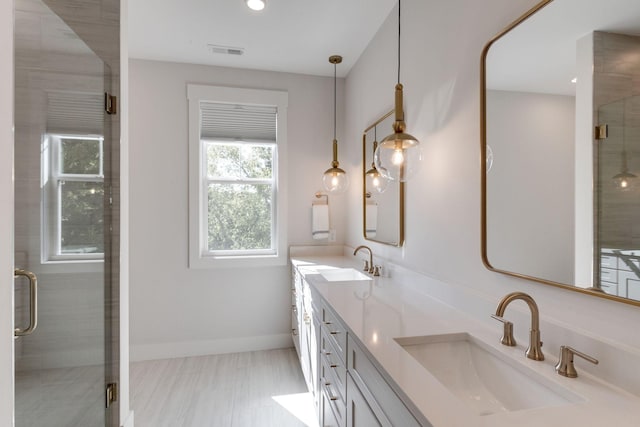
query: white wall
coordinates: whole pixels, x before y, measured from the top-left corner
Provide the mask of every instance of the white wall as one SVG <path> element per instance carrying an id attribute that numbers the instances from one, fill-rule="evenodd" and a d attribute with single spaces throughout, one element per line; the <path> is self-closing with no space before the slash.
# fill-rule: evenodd
<path id="1" fill-rule="evenodd" d="M 562 283 L 574 283 L 574 197 L 575 98 L 570 96 L 491 90 L 487 92 L 487 138 L 494 154 L 493 166 L 487 177 L 487 248 L 488 258 L 493 268 L 520 273 Z"/>
<path id="2" fill-rule="evenodd" d="M 507 293 L 518 290 L 529 293 L 537 300 L 543 320 L 551 324 L 568 326 L 585 334 L 636 352 L 640 351 L 640 335 L 633 330 L 640 321 L 640 308 L 563 290 L 491 272 L 482 265 L 480 254 L 480 173 L 479 64 L 483 44 L 538 1 L 532 0 L 467 0 L 435 1 L 407 0 L 403 2 L 402 81 L 405 87 L 405 103 L 407 131 L 420 139 L 424 146 L 424 164 L 420 174 L 407 184 L 406 245 L 399 249 L 371 243 L 374 254 L 387 257 L 413 270 L 465 289 L 480 302 L 496 302 Z M 396 8 L 348 76 L 346 83 L 347 140 L 355 140 L 370 122 L 392 106 L 395 77 L 395 47 L 397 27 Z M 364 242 L 360 232 L 362 226 L 360 198 L 354 186 L 350 191 L 347 245 L 355 246 Z M 348 153 L 350 164 L 358 164 L 347 172 L 358 171 L 361 154 L 358 144 L 352 144 Z"/>
<path id="3" fill-rule="evenodd" d="M 186 84 L 191 83 L 282 90 L 288 91 L 288 184 L 289 188 L 288 233 L 290 244 L 312 244 L 310 208 L 315 192 L 321 188 L 321 175 L 330 165 L 333 134 L 333 78 L 139 60 L 130 60 L 130 248 L 130 320 L 131 358 L 135 360 L 291 346 L 289 304 L 290 273 L 288 267 L 236 269 L 188 269 L 188 197 L 188 138 Z M 330 196 L 332 228 L 337 230 L 337 244 L 344 243 L 344 211 L 345 196 Z M 353 169 L 357 163 L 345 161 L 341 128 L 338 132 L 341 166 Z M 344 82 L 339 80 L 338 118 L 344 116 L 341 111 Z"/>
<path id="4" fill-rule="evenodd" d="M 13 24 L 13 1 L 2 1 L 0 5 L 0 94 L 0 161 L 0 236 L 4 236 L 0 241 L 0 397 L 0 426 L 7 427 L 13 425 L 14 387 L 13 348 L 14 344 L 13 331 L 13 179 Z"/>

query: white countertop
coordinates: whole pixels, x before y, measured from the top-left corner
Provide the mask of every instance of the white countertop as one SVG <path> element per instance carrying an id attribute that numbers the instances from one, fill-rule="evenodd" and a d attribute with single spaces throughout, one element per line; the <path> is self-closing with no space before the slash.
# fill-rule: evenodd
<path id="1" fill-rule="evenodd" d="M 494 329 L 478 322 L 464 313 L 388 278 L 375 278 L 370 281 L 328 282 L 316 271 L 323 267 L 361 267 L 354 259 L 340 256 L 321 257 L 294 257 L 291 262 L 297 266 L 308 283 L 313 286 L 343 320 L 349 331 L 373 357 L 381 372 L 394 387 L 417 408 L 432 425 L 436 427 L 558 426 L 640 426 L 640 398 L 580 370 L 582 359 L 576 358 L 576 367 L 580 377 L 572 379 L 557 375 L 554 368 L 558 355 L 558 349 L 543 348 L 546 361 L 533 361 L 525 357 L 526 346 L 519 342 L 516 347 L 503 346 L 499 342 L 503 328 L 497 321 Z M 393 338 L 445 334 L 465 332 L 488 344 L 526 370 L 532 370 L 546 381 L 556 385 L 580 397 L 581 402 L 540 408 L 480 415 L 471 410 L 424 368 L 396 342 Z M 636 365 L 628 369 L 639 369 Z"/>

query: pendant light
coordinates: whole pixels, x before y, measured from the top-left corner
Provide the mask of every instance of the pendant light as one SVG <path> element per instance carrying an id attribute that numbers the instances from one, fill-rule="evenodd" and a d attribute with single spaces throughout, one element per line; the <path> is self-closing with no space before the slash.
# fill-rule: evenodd
<path id="1" fill-rule="evenodd" d="M 383 193 L 387 189 L 389 181 L 385 177 L 380 174 L 375 165 L 375 162 L 372 162 L 371 167 L 368 171 L 365 172 L 366 182 L 366 189 L 372 189 L 379 193 Z M 373 148 L 374 156 L 378 145 L 377 138 L 377 125 L 374 129 L 374 135 Z"/>
<path id="2" fill-rule="evenodd" d="M 385 177 L 391 180 L 396 180 L 401 182 L 405 182 L 414 176 L 420 167 L 421 161 L 421 150 L 419 141 L 412 135 L 405 133 L 406 125 L 404 121 L 403 100 L 403 86 L 400 82 L 400 61 L 401 9 L 399 0 L 398 3 L 398 79 L 395 88 L 395 121 L 393 125 L 393 129 L 394 133 L 383 139 L 375 153 L 374 160 L 376 166 L 379 172 Z"/>
<path id="3" fill-rule="evenodd" d="M 336 117 L 337 113 L 336 98 L 337 98 L 336 91 L 337 80 L 336 73 L 337 64 L 342 63 L 342 57 L 338 55 L 329 56 L 329 62 L 334 65 L 334 128 L 333 151 L 333 159 L 330 168 L 325 171 L 323 177 L 323 185 L 325 190 L 333 194 L 339 194 L 343 193 L 347 190 L 349 182 L 348 177 L 343 169 L 339 168 L 338 155 L 338 145 L 336 137 Z"/>

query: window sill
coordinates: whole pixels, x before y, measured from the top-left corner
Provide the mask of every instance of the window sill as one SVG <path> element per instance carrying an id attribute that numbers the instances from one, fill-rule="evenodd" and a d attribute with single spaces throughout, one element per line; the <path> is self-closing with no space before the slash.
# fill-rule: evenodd
<path id="1" fill-rule="evenodd" d="M 282 266 L 287 265 L 287 257 L 282 255 L 257 255 L 253 256 L 247 255 L 241 256 L 201 256 L 189 258 L 189 269 L 204 269 L 227 268 L 244 268 L 261 267 Z"/>

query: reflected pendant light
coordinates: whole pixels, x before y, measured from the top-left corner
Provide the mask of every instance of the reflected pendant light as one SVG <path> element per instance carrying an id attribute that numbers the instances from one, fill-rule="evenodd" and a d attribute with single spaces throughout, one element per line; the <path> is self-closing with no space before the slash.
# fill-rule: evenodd
<path id="1" fill-rule="evenodd" d="M 404 121 L 403 100 L 403 86 L 400 82 L 400 62 L 401 9 L 399 0 L 398 3 L 398 79 L 395 88 L 395 121 L 392 126 L 394 133 L 383 139 L 379 145 L 374 157 L 375 164 L 379 172 L 388 179 L 405 182 L 414 176 L 419 169 L 421 164 L 421 150 L 419 141 L 413 136 L 405 132 L 406 126 Z"/>
<path id="2" fill-rule="evenodd" d="M 625 149 L 623 149 L 622 156 L 622 168 L 620 173 L 616 174 L 613 178 L 614 183 L 618 189 L 623 191 L 631 188 L 632 180 L 638 177 L 628 171 L 627 160 L 627 154 Z"/>
<path id="3" fill-rule="evenodd" d="M 334 55 L 329 58 L 329 62 L 334 65 L 334 128 L 333 151 L 333 159 L 330 168 L 325 171 L 323 177 L 323 185 L 325 190 L 333 194 L 340 194 L 345 192 L 348 188 L 349 180 L 344 170 L 339 167 L 338 156 L 338 145 L 336 137 L 336 116 L 337 112 L 336 99 L 337 98 L 336 91 L 337 80 L 336 71 L 337 64 L 342 63 L 342 57 L 338 55 Z"/>
<path id="4" fill-rule="evenodd" d="M 629 172 L 627 163 L 626 140 L 625 130 L 626 126 L 626 120 L 625 114 L 626 110 L 626 106 L 625 104 L 623 109 L 622 124 L 622 157 L 621 172 L 617 174 L 612 178 L 616 187 L 620 190 L 625 191 L 630 189 L 633 182 L 630 180 L 637 178 L 637 176 Z"/>
<path id="5" fill-rule="evenodd" d="M 383 193 L 387 189 L 389 181 L 383 176 L 379 173 L 375 165 L 375 162 L 372 162 L 371 167 L 365 174 L 366 180 L 366 188 L 375 190 L 378 193 Z M 374 127 L 374 135 L 373 148 L 374 156 L 378 145 L 377 138 L 377 127 Z"/>

